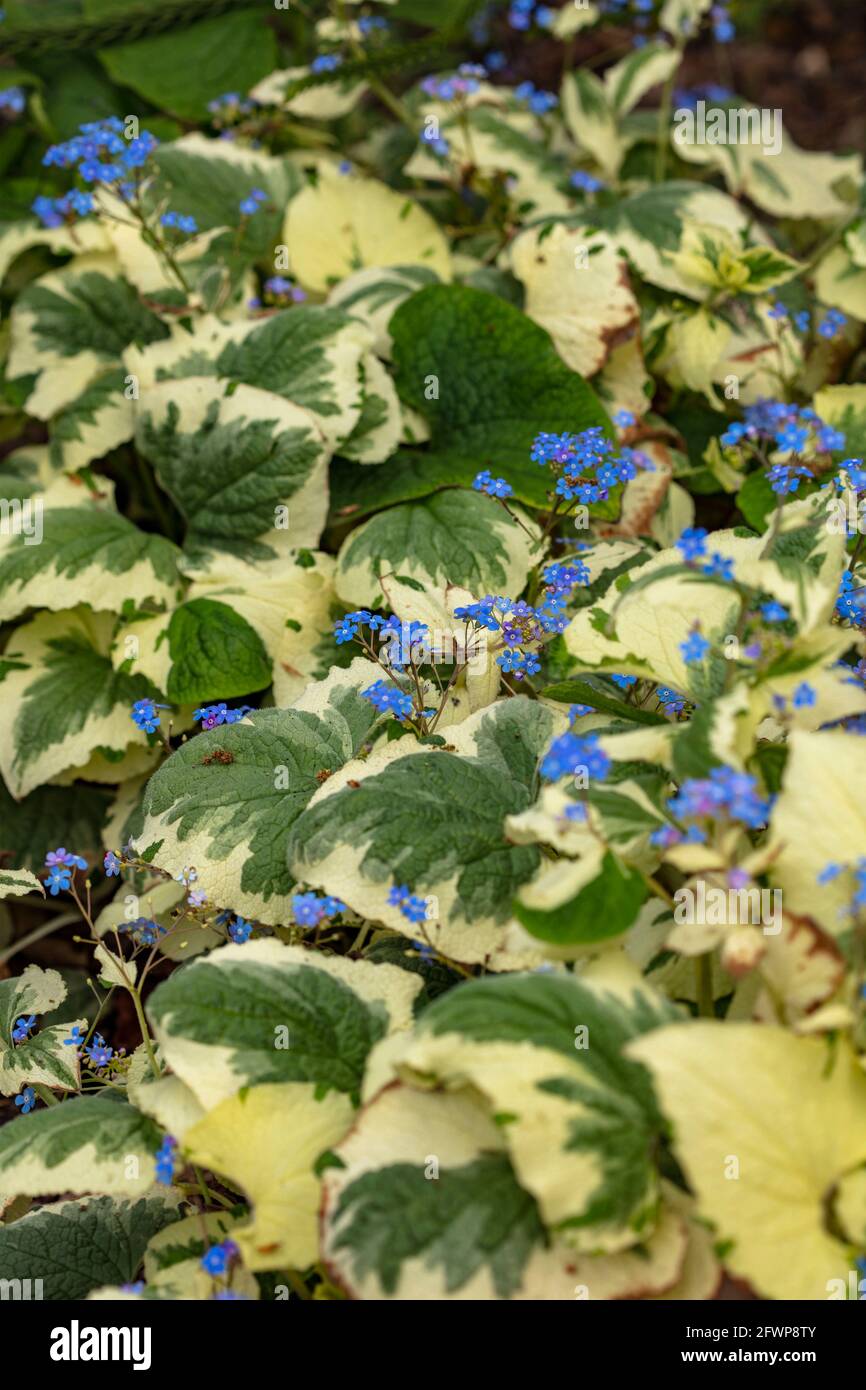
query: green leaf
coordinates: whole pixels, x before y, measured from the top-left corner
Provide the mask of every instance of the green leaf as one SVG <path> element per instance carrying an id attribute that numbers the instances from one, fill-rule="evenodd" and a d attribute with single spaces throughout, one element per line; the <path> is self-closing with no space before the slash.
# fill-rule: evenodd
<path id="1" fill-rule="evenodd" d="M 643 876 L 630 868 L 612 852 L 607 851 L 603 857 L 601 871 L 567 902 L 549 911 L 528 907 L 517 899 L 514 904 L 514 914 L 533 938 L 561 946 L 599 942 L 621 935 L 634 923 L 648 892 Z"/>
<path id="2" fill-rule="evenodd" d="M 360 749 L 376 718 L 374 707 L 357 693 L 376 677 L 372 664 L 358 659 L 351 668 L 334 672 L 329 680 L 311 685 L 301 702 L 303 708 L 259 710 L 240 723 L 202 732 L 180 747 L 152 777 L 145 791 L 143 828 L 135 838 L 140 850 L 158 866 L 175 874 L 188 864 L 197 867 L 200 885 L 213 903 L 271 923 L 284 921 L 290 910 L 289 895 L 294 880 L 285 859 L 290 828 L 320 785 L 316 773 L 337 770 Z M 216 749 L 231 758 L 211 758 Z"/>
<path id="3" fill-rule="evenodd" d="M 29 965 L 20 976 L 0 981 L 0 1095 L 14 1095 L 23 1085 L 37 1083 L 69 1091 L 79 1089 L 79 1068 L 76 1048 L 67 1044 L 72 1032 L 72 1024 L 56 1024 L 46 1027 L 37 1027 L 37 1031 L 22 1042 L 14 1042 L 12 1034 L 18 1018 L 53 1013 L 66 997 L 66 985 L 56 970 L 45 971 L 34 965 Z"/>
<path id="4" fill-rule="evenodd" d="M 129 712 L 134 701 L 154 693 L 148 680 L 115 670 L 108 655 L 115 622 L 109 614 L 93 614 L 85 608 L 54 614 L 44 613 L 16 631 L 6 654 L 21 661 L 21 667 L 6 674 L 3 686 L 7 721 L 0 731 L 0 769 L 13 794 L 20 797 L 56 775 L 85 765 L 97 750 L 120 765 L 120 759 L 134 744 L 143 760 L 135 770 L 140 771 L 152 760 L 145 735 L 133 724 Z M 131 772 L 125 768 L 116 775 L 103 766 L 101 781 L 119 781 Z"/>
<path id="5" fill-rule="evenodd" d="M 539 552 L 533 556 L 531 536 L 488 498 L 460 489 L 446 489 L 417 502 L 397 506 L 379 513 L 349 535 L 337 559 L 336 587 L 338 596 L 355 607 L 374 603 L 381 590 L 380 578 L 394 573 L 429 586 L 456 584 L 479 596 L 489 593 L 520 593 Z"/>
<path id="6" fill-rule="evenodd" d="M 550 475 L 528 459 L 532 442 L 539 431 L 579 431 L 593 425 L 609 428 L 606 414 L 590 386 L 562 363 L 547 333 L 510 304 L 482 291 L 460 286 L 433 285 L 422 290 L 401 305 L 391 320 L 397 390 L 403 400 L 426 416 L 432 431 L 430 449 L 419 469 L 428 493 L 449 484 L 469 485 L 480 469 L 488 468 L 511 483 L 517 498 L 541 507 L 552 484 Z M 387 470 L 392 476 L 407 466 L 399 457 Z M 411 487 L 416 465 L 409 461 Z M 393 493 L 395 478 L 386 480 Z"/>
<path id="7" fill-rule="evenodd" d="M 360 359 L 368 338 L 366 331 L 343 310 L 321 306 L 303 306 L 271 316 L 222 348 L 216 363 L 218 374 L 273 392 L 316 414 L 335 437 L 347 436 L 358 422 L 361 405 Z"/>
<path id="8" fill-rule="evenodd" d="M 165 604 L 171 601 L 179 586 L 178 549 L 163 537 L 142 531 L 117 512 L 83 504 L 76 507 L 49 508 L 43 512 L 41 543 L 32 545 L 24 532 L 0 537 L 0 620 L 12 619 L 30 608 L 44 607 L 54 611 L 87 602 L 93 609 L 121 612 L 126 602 Z"/>
<path id="9" fill-rule="evenodd" d="M 65 843 L 72 845 L 84 856 L 102 847 L 102 829 L 112 796 L 110 789 L 84 785 L 72 787 L 42 786 L 19 801 L 14 801 L 4 782 L 0 778 L 0 850 L 9 856 L 10 861 L 32 869 L 42 869 L 47 851 Z"/>
<path id="10" fill-rule="evenodd" d="M 148 343 L 168 337 L 168 330 L 155 314 L 144 306 L 134 289 L 123 278 L 113 278 L 94 270 L 87 270 L 75 276 L 69 275 L 65 295 L 38 282 L 24 291 L 16 305 L 34 316 L 33 332 L 38 347 L 46 351 L 57 351 L 67 358 L 90 351 L 108 359 L 118 357 L 129 343 Z"/>
<path id="11" fill-rule="evenodd" d="M 589 680 L 569 679 L 548 687 L 541 692 L 544 698 L 570 704 L 575 703 L 591 705 L 593 709 L 637 724 L 657 726 L 668 722 L 663 716 L 650 710 L 643 709 L 619 699 Z"/>
<path id="12" fill-rule="evenodd" d="M 155 202 L 167 200 L 174 211 L 195 217 L 199 230 L 205 232 L 220 228 L 236 228 L 240 221 L 239 202 L 258 186 L 269 197 L 254 217 L 248 219 L 241 233 L 225 249 L 245 262 L 257 261 L 270 254 L 275 243 L 279 241 L 284 207 L 302 184 L 298 169 L 287 160 L 273 157 L 247 147 L 193 133 L 178 141 L 160 146 L 155 155 L 157 174 L 149 195 Z M 227 90 L 239 90 L 232 81 L 218 95 Z"/>
<path id="13" fill-rule="evenodd" d="M 41 1297 L 50 1301 L 78 1301 L 100 1285 L 121 1285 L 134 1281 L 151 1237 L 178 1218 L 176 1207 L 160 1195 L 133 1201 L 118 1201 L 108 1197 L 88 1197 L 76 1202 L 59 1202 L 35 1210 L 9 1225 L 0 1225 L 0 1267 L 5 1281 L 41 1281 Z"/>
<path id="14" fill-rule="evenodd" d="M 761 470 L 753 473 L 746 477 L 737 493 L 737 505 L 745 520 L 752 529 L 760 535 L 765 529 L 770 515 L 777 505 L 778 499 L 769 482 L 765 472 Z"/>
<path id="15" fill-rule="evenodd" d="M 349 903 L 356 910 L 408 935 L 411 928 L 397 908 L 387 902 L 393 883 L 407 883 L 415 894 L 432 895 L 438 905 L 437 920 L 425 922 L 425 932 L 447 957 L 482 960 L 499 942 L 499 929 L 508 917 L 513 893 L 535 870 L 539 857 L 535 845 L 513 845 L 505 838 L 505 818 L 525 810 L 531 802 L 537 759 L 554 729 L 553 716 L 541 706 L 521 698 L 505 701 L 448 730 L 451 751 L 417 746 L 406 752 L 402 740 L 388 744 L 384 752 L 352 769 L 359 784 L 330 792 L 327 782 L 316 802 L 297 819 L 291 834 L 288 854 L 296 875 Z M 421 833 L 407 836 L 407 825 L 418 825 Z"/>
<path id="16" fill-rule="evenodd" d="M 172 615 L 167 632 L 172 663 L 166 693 L 169 700 L 178 704 L 199 704 L 214 700 L 224 700 L 258 691 L 270 684 L 272 675 L 271 662 L 261 638 L 248 622 L 225 603 L 199 597 L 183 604 Z"/>
<path id="17" fill-rule="evenodd" d="M 142 395 L 136 437 L 137 450 L 153 465 L 159 482 L 169 493 L 199 539 L 209 537 L 226 541 L 251 540 L 277 528 L 280 508 L 288 507 L 288 536 L 291 544 L 316 545 L 328 505 L 324 477 L 328 453 L 311 415 L 275 395 L 243 384 L 232 392 L 208 376 L 161 383 Z"/>
<path id="18" fill-rule="evenodd" d="M 117 82 L 130 88 L 155 106 L 189 121 L 205 120 L 208 116 L 207 103 L 228 91 L 234 90 L 245 93 L 278 65 L 276 38 L 260 13 L 252 9 L 211 18 L 181 29 L 105 49 L 99 55 L 109 75 Z"/>
<path id="19" fill-rule="evenodd" d="M 126 377 L 122 367 L 98 377 L 81 396 L 53 419 L 50 430 L 51 439 L 50 456 L 53 467 L 73 472 L 102 457 L 121 444 L 131 439 L 134 432 L 134 418 L 132 404 L 125 396 Z"/>
<path id="20" fill-rule="evenodd" d="M 509 1115 L 503 1133 L 520 1183 L 537 1197 L 544 1220 L 580 1249 L 616 1251 L 632 1245 L 655 1216 L 658 1186 L 652 1147 L 664 1127 L 648 1074 L 623 1055 L 628 1040 L 680 1017 L 671 1004 L 645 986 L 639 975 L 615 960 L 589 980 L 557 975 L 506 975 L 467 982 L 432 1003 L 419 1018 L 415 1040 L 402 1058 L 401 1069 L 452 1088 L 456 1084 L 476 1086 L 486 1098 L 492 1115 Z"/>
<path id="21" fill-rule="evenodd" d="M 348 1253 L 354 1279 L 360 1281 L 374 1272 L 386 1296 L 396 1293 L 403 1268 L 409 1260 L 422 1260 L 429 1269 L 441 1265 L 447 1294 L 452 1294 L 484 1267 L 488 1267 L 497 1297 L 508 1298 L 520 1288 L 522 1271 L 533 1248 L 544 1243 L 544 1231 L 534 1199 L 519 1186 L 506 1154 L 483 1154 L 466 1164 L 445 1169 L 434 1182 L 427 1179 L 423 1166 L 401 1163 L 388 1165 L 357 1178 L 341 1195 L 333 1219 L 341 1225 L 334 1249 Z M 473 1230 L 473 1240 L 465 1239 L 467 1229 Z"/>
<path id="22" fill-rule="evenodd" d="M 5 1194 L 39 1196 L 63 1192 L 94 1192 L 135 1196 L 147 1190 L 155 1180 L 154 1156 L 162 1137 L 161 1128 L 124 1101 L 105 1094 L 97 1096 L 73 1097 L 60 1104 L 14 1119 L 0 1130 L 0 1188 Z"/>
<path id="23" fill-rule="evenodd" d="M 373 1046 L 395 1028 L 410 1026 L 413 1000 L 422 985 L 418 977 L 392 967 L 318 954 L 301 947 L 289 947 L 271 939 L 227 947 L 180 968 L 154 991 L 148 1003 L 164 1058 L 208 1110 L 245 1087 L 271 1083 L 302 1082 L 359 1096 L 367 1057 Z"/>

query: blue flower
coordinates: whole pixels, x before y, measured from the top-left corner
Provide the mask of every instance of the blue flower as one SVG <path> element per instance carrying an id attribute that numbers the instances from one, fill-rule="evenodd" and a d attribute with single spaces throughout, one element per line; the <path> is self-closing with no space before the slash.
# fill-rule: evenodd
<path id="1" fill-rule="evenodd" d="M 15 1097 L 15 1105 L 20 1108 L 22 1116 L 27 1114 L 34 1109 L 36 1102 L 36 1093 L 32 1086 L 24 1087 L 20 1095 Z"/>
<path id="2" fill-rule="evenodd" d="M 122 861 L 113 851 L 107 851 L 104 856 L 104 871 L 107 877 L 115 876 L 119 876 L 122 868 Z"/>
<path id="3" fill-rule="evenodd" d="M 478 473 L 473 481 L 472 486 L 475 490 L 483 492 L 492 497 L 504 499 L 512 496 L 513 488 L 504 478 L 494 479 L 489 469 Z"/>
<path id="4" fill-rule="evenodd" d="M 617 673 L 611 674 L 610 679 L 621 689 L 626 690 L 634 686 L 637 682 L 638 677 L 634 675 L 629 675 Z"/>
<path id="5" fill-rule="evenodd" d="M 847 321 L 845 314 L 836 309 L 829 309 L 818 329 L 819 335 L 827 339 L 833 339 L 836 335 L 845 325 Z"/>
<path id="6" fill-rule="evenodd" d="M 370 701 L 380 713 L 390 713 L 399 721 L 409 718 L 413 712 L 413 703 L 411 694 L 404 691 L 384 680 L 378 680 L 372 685 L 361 691 L 362 697 Z"/>
<path id="7" fill-rule="evenodd" d="M 237 944 L 244 944 L 250 938 L 253 929 L 252 924 L 241 916 L 237 915 L 234 921 L 229 925 L 228 930 L 229 935 L 232 941 Z"/>
<path id="8" fill-rule="evenodd" d="M 233 1241 L 227 1240 L 219 1244 L 210 1247 L 201 1258 L 201 1266 L 206 1272 L 215 1277 L 225 1274 L 228 1268 L 231 1259 L 238 1253 L 238 1249 Z"/>
<path id="9" fill-rule="evenodd" d="M 793 694 L 792 703 L 795 708 L 806 708 L 814 706 L 817 699 L 817 695 L 815 689 L 805 681 L 797 686 Z"/>
<path id="10" fill-rule="evenodd" d="M 166 709 L 170 706 L 156 704 L 151 698 L 145 698 L 137 701 L 132 705 L 131 716 L 134 723 L 145 732 L 149 734 L 155 731 L 160 724 L 160 717 L 157 711 L 161 709 Z"/>
<path id="11" fill-rule="evenodd" d="M 85 1052 L 95 1067 L 102 1068 L 107 1067 L 115 1053 L 100 1033 L 94 1033 L 94 1042 L 85 1048 Z"/>
<path id="12" fill-rule="evenodd" d="M 685 662 L 690 665 L 699 663 L 703 660 L 710 648 L 710 642 L 700 633 L 697 624 L 685 640 L 679 644 L 679 649 Z"/>
<path id="13" fill-rule="evenodd" d="M 84 858 L 68 851 L 64 847 L 60 847 L 55 851 L 49 851 L 45 858 L 45 867 L 52 867 L 56 866 L 86 870 L 88 864 Z"/>
<path id="14" fill-rule="evenodd" d="M 763 603 L 760 608 L 760 614 L 764 621 L 768 623 L 776 623 L 788 621 L 790 617 L 789 612 L 785 606 L 775 600 L 770 600 Z"/>
<path id="15" fill-rule="evenodd" d="M 45 883 L 49 890 L 51 896 L 57 896 L 61 890 L 66 891 L 70 889 L 71 885 L 71 870 L 67 868 L 53 867 L 45 879 Z"/>
<path id="16" fill-rule="evenodd" d="M 83 1044 L 85 1035 L 81 1025 L 76 1024 L 72 1027 L 69 1038 L 64 1039 L 64 1045 L 79 1047 Z"/>
<path id="17" fill-rule="evenodd" d="M 174 211 L 168 211 L 160 217 L 162 225 L 186 234 L 195 234 L 198 229 L 195 218 L 191 215 L 180 214 Z"/>
<path id="18" fill-rule="evenodd" d="M 142 916 L 128 923 L 119 929 L 139 938 L 139 942 L 144 945 L 154 945 L 162 935 L 166 935 L 167 929 L 156 921 Z"/>
<path id="19" fill-rule="evenodd" d="M 18 1043 L 25 1041 L 36 1023 L 36 1015 L 31 1015 L 18 1018 L 13 1028 L 11 1036 L 13 1042 Z"/>
<path id="20" fill-rule="evenodd" d="M 317 926 L 322 920 L 338 915 L 346 910 L 346 904 L 335 897 L 326 895 L 320 898 L 313 891 L 294 895 L 291 903 L 294 919 L 299 925 L 310 927 Z"/>
<path id="21" fill-rule="evenodd" d="M 546 780 L 555 781 L 569 775 L 584 773 L 589 778 L 604 780 L 608 774 L 611 764 L 610 758 L 599 745 L 597 735 L 591 734 L 582 737 L 571 732 L 566 732 L 554 740 L 541 763 L 540 773 Z"/>
<path id="22" fill-rule="evenodd" d="M 576 170 L 570 176 L 569 182 L 575 190 L 585 193 L 595 193 L 606 187 L 604 181 L 589 172 L 581 170 Z M 631 412 L 619 412 L 629 414 Z M 633 417 L 630 423 L 634 423 Z"/>
<path id="23" fill-rule="evenodd" d="M 728 582 L 734 582 L 734 561 L 732 557 L 725 557 L 714 551 L 709 561 L 703 566 L 702 572 L 708 576 Z"/>
<path id="24" fill-rule="evenodd" d="M 398 907 L 402 915 L 410 922 L 417 923 L 425 920 L 427 913 L 427 904 L 425 899 L 413 895 L 408 886 L 404 884 L 392 888 L 389 892 L 388 902 L 390 906 Z"/>
<path id="25" fill-rule="evenodd" d="M 699 558 L 703 558 L 706 554 L 706 547 L 707 529 L 700 527 L 689 527 L 684 530 L 676 542 L 676 546 L 681 552 L 685 561 L 688 562 Z"/>
<path id="26" fill-rule="evenodd" d="M 260 205 L 267 201 L 268 195 L 262 189 L 254 189 L 240 202 L 239 207 L 241 213 L 246 216 L 251 216 L 258 212 Z"/>
<path id="27" fill-rule="evenodd" d="M 614 413 L 613 419 L 614 423 L 620 428 L 626 429 L 632 427 L 636 424 L 636 416 L 632 411 L 625 409 L 621 409 Z"/>
<path id="28" fill-rule="evenodd" d="M 155 1154 L 156 1172 L 156 1181 L 165 1185 L 171 1185 L 174 1179 L 176 1163 L 176 1151 L 178 1146 L 177 1141 L 173 1136 L 166 1134 L 159 1149 Z"/>
<path id="29" fill-rule="evenodd" d="M 313 59 L 310 69 L 312 73 L 320 73 L 336 70 L 342 63 L 341 55 L 334 53 L 320 55 Z"/>

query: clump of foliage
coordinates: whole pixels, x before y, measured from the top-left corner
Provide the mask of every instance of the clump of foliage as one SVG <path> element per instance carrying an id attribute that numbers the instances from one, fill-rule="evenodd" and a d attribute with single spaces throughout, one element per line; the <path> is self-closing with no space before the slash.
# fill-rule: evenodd
<path id="1" fill-rule="evenodd" d="M 866 242 L 860 158 L 803 151 L 730 90 L 680 91 L 685 46 L 732 40 L 737 9 L 703 1 L 505 6 L 416 1 L 258 8 L 84 3 L 44 25 L 36 7 L 9 1 L 4 19 L 0 151 L 12 211 L 0 229 L 4 305 L 0 487 L 0 963 L 0 1277 L 29 1277 L 37 1250 L 47 1298 L 713 1299 L 726 1272 L 766 1299 L 847 1297 L 866 1249 L 866 647 L 865 386 Z M 528 43 L 548 45 L 562 79 L 552 91 L 514 75 Z M 581 66 L 579 41 L 607 25 L 616 55 Z M 732 140 L 697 134 L 709 101 Z"/>

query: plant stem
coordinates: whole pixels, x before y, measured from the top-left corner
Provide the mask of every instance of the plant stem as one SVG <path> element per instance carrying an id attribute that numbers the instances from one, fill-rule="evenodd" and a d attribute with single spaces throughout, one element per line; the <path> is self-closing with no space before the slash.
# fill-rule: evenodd
<path id="1" fill-rule="evenodd" d="M 699 1017 L 714 1018 L 714 1007 L 712 977 L 712 965 L 710 953 L 706 953 L 696 958 L 695 963 L 696 985 Z"/>
<path id="2" fill-rule="evenodd" d="M 32 1082 L 31 1084 L 33 1089 L 40 1098 L 47 1105 L 53 1106 L 59 1104 L 58 1098 L 54 1096 L 48 1086 L 42 1083 Z"/>
<path id="3" fill-rule="evenodd" d="M 126 986 L 131 997 L 142 1034 L 143 1041 L 151 1067 L 157 1080 L 161 1077 L 162 1073 L 156 1058 L 142 1004 L 141 998 L 138 989 L 131 985 Z"/>

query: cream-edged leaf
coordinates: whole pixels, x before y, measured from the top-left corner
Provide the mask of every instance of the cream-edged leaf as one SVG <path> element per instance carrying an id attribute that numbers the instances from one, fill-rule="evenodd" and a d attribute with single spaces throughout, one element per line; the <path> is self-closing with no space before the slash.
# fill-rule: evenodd
<path id="1" fill-rule="evenodd" d="M 162 1138 L 159 1127 L 121 1099 L 107 1094 L 73 1097 L 59 1104 L 13 1120 L 0 1131 L 0 1187 L 5 1193 L 38 1196 L 66 1192 L 137 1196 L 149 1190 L 155 1179 L 154 1155 Z"/>
<path id="2" fill-rule="evenodd" d="M 79 1082 L 79 1065 L 77 1051 L 70 1041 L 74 1023 L 35 1025 L 36 1031 L 18 1040 L 13 1037 L 18 1021 L 53 1013 L 66 998 L 67 988 L 58 971 L 44 970 L 34 964 L 26 967 L 21 975 L 0 982 L 0 1095 L 14 1095 L 23 1085 L 36 1083 L 67 1091 L 77 1090 Z M 0 1190 L 9 1191 L 5 1183 L 0 1183 Z"/>
<path id="3" fill-rule="evenodd" d="M 560 224 L 547 234 L 531 230 L 523 233 L 511 247 L 511 267 L 526 289 L 525 313 L 549 332 L 564 362 L 575 371 L 587 377 L 602 369 L 612 349 L 635 334 L 639 318 L 638 303 L 631 288 L 626 265 L 609 238 L 590 229 L 567 229 Z"/>
<path id="4" fill-rule="evenodd" d="M 408 196 L 397 192 L 376 180 L 322 171 L 318 185 L 305 188 L 290 202 L 283 231 L 293 272 L 307 289 L 325 292 L 351 272 L 364 266 L 425 265 L 445 279 L 450 277 L 450 258 L 445 237 L 430 215 Z"/>
<path id="5" fill-rule="evenodd" d="M 288 534 L 293 545 L 316 545 L 327 511 L 327 464 L 330 452 L 316 421 L 309 413 L 270 392 L 242 384 L 229 393 L 227 384 L 208 377 L 192 377 L 179 381 L 167 381 L 142 394 L 135 440 L 138 449 L 154 468 L 158 481 L 170 494 L 197 536 L 229 542 L 251 541 L 288 523 Z"/>
<path id="6" fill-rule="evenodd" d="M 317 1158 L 343 1138 L 352 1121 L 353 1107 L 347 1097 L 334 1091 L 317 1098 L 315 1086 L 304 1084 L 260 1085 L 220 1103 L 186 1133 L 183 1146 L 191 1161 L 218 1173 L 243 1190 L 253 1205 L 252 1222 L 234 1228 L 232 1235 L 240 1247 L 247 1269 L 258 1271 L 290 1267 L 303 1269 L 314 1263 L 318 1255 L 317 1217 L 322 1183 L 313 1170 Z"/>
<path id="7" fill-rule="evenodd" d="M 294 709 L 262 709 L 234 724 L 203 731 L 180 747 L 150 780 L 144 797 L 142 826 L 135 838 L 141 855 L 174 875 L 190 864 L 197 868 L 200 886 L 210 902 L 265 922 L 280 923 L 288 918 L 293 879 L 285 858 L 290 827 L 321 784 L 316 774 L 335 771 L 356 755 L 377 719 L 372 705 L 358 693 L 375 679 L 379 668 L 359 657 L 348 670 L 336 669 L 328 679 L 310 684 Z M 221 757 L 205 762 L 219 748 Z"/>
<path id="8" fill-rule="evenodd" d="M 521 526 L 483 494 L 447 488 L 424 499 L 387 509 L 364 523 L 347 537 L 337 558 L 335 586 L 340 599 L 354 607 L 375 604 L 382 579 L 390 575 L 433 587 L 451 582 L 479 594 L 521 592 L 538 555 L 533 553 L 534 523 L 524 519 Z"/>
<path id="9" fill-rule="evenodd" d="M 83 607 L 58 613 L 44 613 L 15 631 L 4 655 L 14 664 L 3 680 L 5 718 L 0 734 L 0 768 L 12 794 L 18 799 L 47 780 L 87 763 L 93 753 L 103 753 L 100 780 L 121 780 L 130 773 L 121 767 L 121 758 L 131 745 L 147 746 L 147 737 L 130 719 L 131 704 L 153 693 L 148 681 L 114 670 L 108 655 L 115 621 L 109 614 L 93 613 Z M 113 778 L 112 765 L 119 774 Z"/>
<path id="10" fill-rule="evenodd" d="M 393 966 L 329 956 L 269 939 L 228 946 L 180 969 L 155 990 L 148 1003 L 164 1058 L 207 1110 L 246 1087 L 297 1081 L 355 1096 L 360 1090 L 366 1059 L 373 1045 L 391 1032 L 411 1026 L 413 1002 L 422 984 L 421 977 Z"/>
<path id="11" fill-rule="evenodd" d="M 627 1052 L 651 1071 L 663 1110 L 672 1124 L 674 1150 L 695 1193 L 700 1214 L 715 1225 L 717 1238 L 726 1243 L 725 1265 L 735 1276 L 748 1282 L 758 1296 L 779 1299 L 826 1300 L 833 1279 L 846 1280 L 850 1251 L 826 1226 L 827 1203 L 835 1184 L 866 1157 L 866 1078 L 845 1043 L 830 1051 L 824 1041 L 794 1037 L 779 1027 L 697 1021 L 676 1028 L 665 1028 L 629 1044 Z"/>

